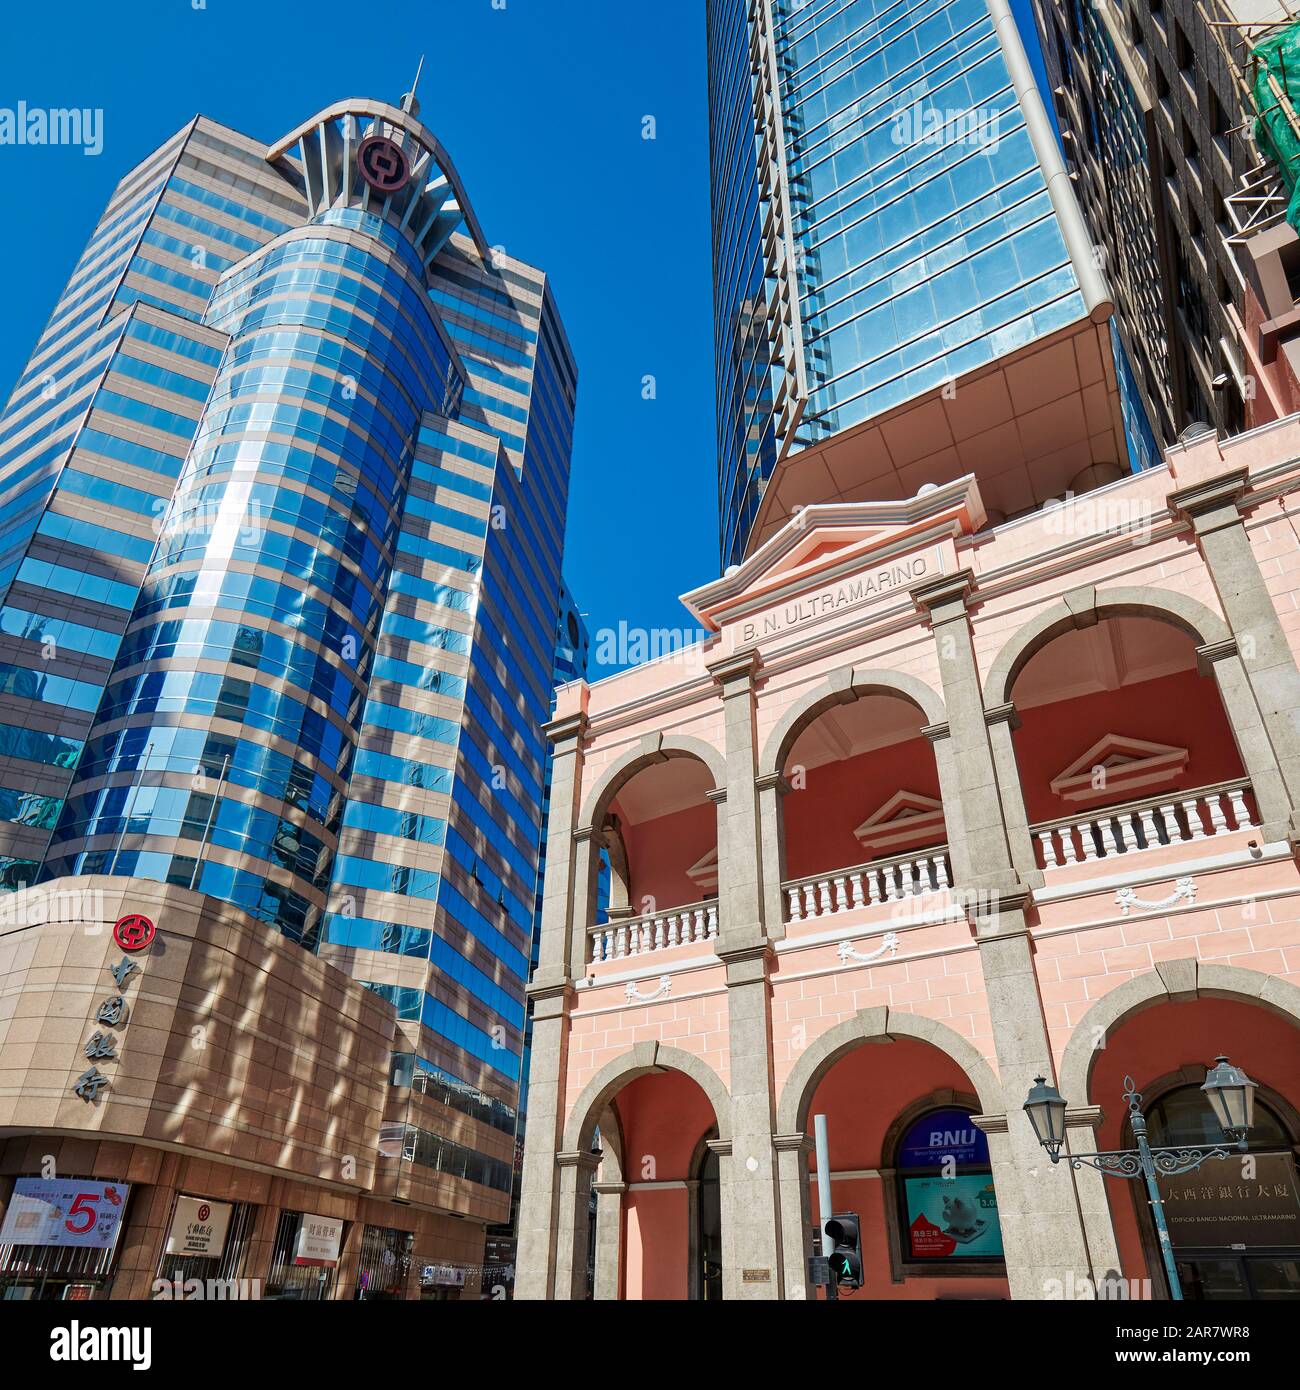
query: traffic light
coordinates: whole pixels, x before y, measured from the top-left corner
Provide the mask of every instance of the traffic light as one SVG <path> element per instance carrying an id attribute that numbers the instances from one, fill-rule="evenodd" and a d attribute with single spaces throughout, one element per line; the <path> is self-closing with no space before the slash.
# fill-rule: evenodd
<path id="1" fill-rule="evenodd" d="M 859 1216 L 854 1213 L 835 1215 L 825 1223 L 824 1230 L 827 1240 L 831 1277 L 838 1286 L 853 1289 L 861 1288 L 863 1283 L 863 1270 Z"/>

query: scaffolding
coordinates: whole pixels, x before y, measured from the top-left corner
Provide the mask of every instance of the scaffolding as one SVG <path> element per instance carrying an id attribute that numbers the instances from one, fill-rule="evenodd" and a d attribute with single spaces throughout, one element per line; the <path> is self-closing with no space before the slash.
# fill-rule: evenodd
<path id="1" fill-rule="evenodd" d="M 1300 46 L 1300 0 L 1203 0 L 1202 13 L 1234 68 L 1249 116 L 1245 128 L 1251 136 L 1260 161 L 1242 176 L 1237 191 L 1225 201 L 1234 230 L 1227 238 L 1229 245 L 1242 242 L 1284 220 L 1300 231 Z"/>

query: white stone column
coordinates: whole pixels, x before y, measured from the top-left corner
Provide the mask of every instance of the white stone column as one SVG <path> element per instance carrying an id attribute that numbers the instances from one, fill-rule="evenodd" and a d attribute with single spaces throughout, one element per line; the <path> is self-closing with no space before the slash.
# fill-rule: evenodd
<path id="1" fill-rule="evenodd" d="M 775 1135 L 774 1144 L 777 1152 L 782 1251 L 785 1280 L 784 1297 L 790 1300 L 813 1300 L 816 1291 L 808 1285 L 808 1261 L 813 1252 L 810 1188 L 807 1156 L 813 1146 L 812 1137 L 803 1133 Z"/>
<path id="2" fill-rule="evenodd" d="M 1054 1076 L 1026 913 L 1031 891 L 1017 873 L 975 655 L 968 606 L 974 591 L 974 576 L 966 570 L 923 584 L 911 592 L 932 625 L 947 714 L 947 739 L 936 740 L 946 811 L 954 797 L 959 805 L 950 822 L 955 887 L 976 932 L 1005 1112 L 978 1121 L 989 1135 L 1008 1276 L 1013 1298 L 1044 1299 L 1054 1279 L 1091 1277 L 1092 1269 L 1072 1172 L 1067 1165 L 1053 1165 L 1036 1141 L 1022 1106 L 1036 1075 Z M 1010 731 L 1004 720 L 993 720 L 992 728 Z"/>
<path id="3" fill-rule="evenodd" d="M 562 1144 L 566 1105 L 565 1091 L 573 985 L 570 969 L 573 935 L 582 935 L 584 951 L 591 877 L 578 881 L 575 839 L 581 794 L 585 714 L 554 722 L 546 731 L 554 743 L 547 850 L 547 871 L 544 885 L 538 968 L 527 990 L 533 1013 L 528 1115 L 522 1166 L 515 1297 L 535 1301 L 571 1295 L 556 1283 L 558 1234 L 562 1223 L 562 1191 L 557 1156 Z"/>
<path id="4" fill-rule="evenodd" d="M 598 1181 L 592 1185 L 597 1197 L 594 1296 L 595 1301 L 611 1301 L 619 1299 L 622 1251 L 623 1196 L 627 1189 L 626 1183 L 619 1181 Z"/>
<path id="5" fill-rule="evenodd" d="M 1300 671 L 1251 545 L 1240 504 L 1249 484 L 1249 471 L 1240 468 L 1170 495 L 1169 504 L 1190 522 L 1231 631 L 1266 734 L 1289 799 L 1291 837 L 1296 838 L 1300 820 Z"/>
<path id="6" fill-rule="evenodd" d="M 782 885 L 786 878 L 786 864 L 783 801 L 790 789 L 789 784 L 780 773 L 771 773 L 759 778 L 756 784 L 759 797 L 759 824 L 764 917 L 769 941 L 776 941 L 785 937 L 786 904 L 783 898 Z"/>

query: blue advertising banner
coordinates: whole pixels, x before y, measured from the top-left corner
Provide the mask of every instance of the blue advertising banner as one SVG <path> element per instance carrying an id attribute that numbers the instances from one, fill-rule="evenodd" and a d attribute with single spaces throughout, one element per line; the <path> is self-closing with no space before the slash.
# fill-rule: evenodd
<path id="1" fill-rule="evenodd" d="M 948 1179 L 933 1177 L 904 1178 L 910 1255 L 916 1259 L 997 1259 L 1004 1255 L 992 1177 L 988 1173 Z"/>
<path id="2" fill-rule="evenodd" d="M 969 1111 L 954 1108 L 933 1111 L 913 1123 L 906 1132 L 900 1146 L 897 1166 L 901 1169 L 939 1169 L 947 1158 L 951 1158 L 958 1169 L 990 1165 L 987 1137 L 973 1124 Z"/>
<path id="3" fill-rule="evenodd" d="M 16 1183 L 0 1234 L 0 1244 L 12 1244 L 108 1249 L 115 1244 L 130 1185 L 76 1179 L 50 1180 L 19 1178 Z"/>

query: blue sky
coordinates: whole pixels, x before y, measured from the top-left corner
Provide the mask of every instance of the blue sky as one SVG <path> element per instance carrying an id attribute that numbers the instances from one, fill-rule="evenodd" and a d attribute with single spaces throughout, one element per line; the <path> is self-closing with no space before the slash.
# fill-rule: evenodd
<path id="1" fill-rule="evenodd" d="M 68 5 L 11 7 L 0 57 L 0 107 L 95 107 L 104 111 L 104 150 L 97 158 L 75 149 L 0 147 L 0 263 L 9 266 L 0 331 L 0 397 L 7 396 L 117 179 L 197 111 L 269 143 L 333 100 L 359 95 L 394 99 L 408 88 L 419 54 L 427 54 L 420 91 L 422 115 L 455 159 L 490 241 L 548 271 L 579 363 L 580 384 L 566 570 L 592 629 L 681 627 L 688 621 L 676 595 L 717 575 L 717 541 L 703 0 L 657 0 L 650 6 L 611 0 L 409 0 L 343 4 L 333 0 L 136 0 L 129 7 L 79 0 Z M 1029 0 L 1012 0 L 1036 56 Z M 654 116 L 656 139 L 642 139 L 644 117 Z M 644 399 L 645 378 L 654 377 L 654 400 Z"/>

